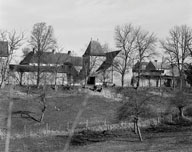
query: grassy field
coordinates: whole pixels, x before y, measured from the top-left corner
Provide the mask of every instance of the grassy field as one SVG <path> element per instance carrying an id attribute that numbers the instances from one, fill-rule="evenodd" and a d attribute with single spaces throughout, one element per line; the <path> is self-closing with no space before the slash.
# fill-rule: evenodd
<path id="1" fill-rule="evenodd" d="M 82 90 L 75 89 L 70 91 L 64 90 L 59 90 L 56 94 L 53 90 L 49 89 L 46 94 L 46 100 L 47 108 L 45 114 L 44 121 L 40 123 L 26 117 L 22 117 L 18 114 L 12 115 L 12 127 L 11 132 L 12 136 L 10 146 L 10 151 L 15 152 L 59 152 L 63 151 L 68 137 L 65 133 L 70 129 L 78 113 L 82 110 L 82 114 L 78 120 L 77 124 L 77 128 L 80 128 L 96 126 L 104 126 L 107 124 L 116 123 L 116 112 L 118 108 L 122 103 L 96 95 L 88 95 L 89 93 Z M 147 129 L 143 128 L 142 131 L 144 141 L 140 142 L 137 136 L 129 128 L 125 129 L 106 130 L 94 131 L 88 128 L 84 131 L 80 131 L 75 133 L 71 141 L 70 146 L 68 151 L 86 152 L 96 152 L 137 151 L 191 151 L 192 147 L 192 141 L 191 126 L 170 126 L 166 125 L 166 126 L 157 127 L 152 129 Z M 8 104 L 10 100 L 13 101 L 13 112 L 18 111 L 30 111 L 32 116 L 38 119 L 41 113 L 41 105 L 39 102 L 39 94 L 41 94 L 41 90 L 31 90 L 31 94 L 27 95 L 26 92 L 26 88 L 15 87 L 11 95 L 9 87 L 0 91 L 1 100 L 0 101 L 0 125 L 2 132 L 6 127 L 6 123 Z M 167 102 L 157 100 L 157 102 L 150 104 L 157 109 L 165 109 Z M 0 141 L 0 151 L 4 151 L 4 145 L 5 141 L 3 137 Z M 87 95 L 89 96 L 85 107 L 84 102 Z M 48 134 L 51 130 L 55 134 Z"/>

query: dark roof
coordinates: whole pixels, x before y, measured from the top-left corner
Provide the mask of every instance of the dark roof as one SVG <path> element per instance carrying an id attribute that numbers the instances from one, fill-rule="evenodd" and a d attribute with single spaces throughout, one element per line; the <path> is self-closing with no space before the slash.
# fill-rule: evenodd
<path id="1" fill-rule="evenodd" d="M 59 53 L 47 52 L 43 52 L 43 54 L 41 56 L 41 63 L 44 64 L 59 64 L 70 63 L 74 65 L 72 66 L 82 66 L 82 58 L 80 57 L 71 56 L 66 53 Z M 21 64 L 37 63 L 38 61 L 38 57 L 37 53 L 31 52 L 29 52 L 26 56 L 20 63 Z"/>
<path id="2" fill-rule="evenodd" d="M 85 56 L 105 56 L 105 53 L 101 46 L 99 42 L 95 41 L 90 41 L 90 42 L 84 54 L 82 55 Z"/>
<path id="3" fill-rule="evenodd" d="M 132 67 L 133 72 L 140 70 L 138 69 L 142 70 L 146 70 L 146 68 L 149 62 L 140 62 L 142 63 L 137 62 L 133 67 L 133 69 Z"/>
<path id="4" fill-rule="evenodd" d="M 97 72 L 101 71 L 100 72 L 107 70 L 110 66 L 112 66 L 114 58 L 115 58 L 120 51 L 120 50 L 116 51 L 106 53 L 106 59 L 96 71 Z"/>
<path id="5" fill-rule="evenodd" d="M 159 62 L 155 62 L 149 61 L 151 62 L 141 62 L 140 67 L 139 69 L 139 62 L 136 63 L 132 69 L 133 72 L 138 72 L 140 68 L 141 71 L 150 72 L 148 71 L 152 72 L 156 72 L 158 71 L 162 72 L 167 69 L 170 69 L 171 67 L 171 65 L 167 63 Z"/>
<path id="6" fill-rule="evenodd" d="M 0 41 L 0 57 L 8 57 L 8 42 L 4 41 Z"/>

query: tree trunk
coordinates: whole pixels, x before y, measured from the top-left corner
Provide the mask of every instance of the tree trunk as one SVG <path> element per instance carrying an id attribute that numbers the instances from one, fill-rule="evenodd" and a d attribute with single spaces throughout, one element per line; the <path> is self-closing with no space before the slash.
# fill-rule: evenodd
<path id="1" fill-rule="evenodd" d="M 124 87 L 124 74 L 122 74 L 121 79 L 121 86 Z"/>
<path id="2" fill-rule="evenodd" d="M 183 107 L 179 107 L 179 116 L 181 119 L 184 118 Z"/>
<path id="3" fill-rule="evenodd" d="M 41 96 L 41 104 L 43 104 L 43 107 L 41 111 L 42 111 L 42 112 L 39 122 L 42 122 L 44 118 L 45 112 L 47 107 L 46 103 L 45 94 L 44 92 Z"/>
<path id="4" fill-rule="evenodd" d="M 134 125 L 134 133 L 137 134 L 137 133 L 136 120 L 135 122 L 135 119 L 133 123 Z"/>
<path id="5" fill-rule="evenodd" d="M 4 68 L 2 70 L 1 77 L 2 75 L 0 86 L 0 88 L 4 88 L 5 86 L 5 82 L 8 74 L 9 64 L 9 56 L 6 61 L 5 66 L 1 67 Z"/>
<path id="6" fill-rule="evenodd" d="M 55 83 L 54 86 L 56 92 L 57 90 L 57 72 L 55 72 Z"/>
<path id="7" fill-rule="evenodd" d="M 23 76 L 24 73 L 22 71 L 20 74 L 20 86 L 22 86 L 22 82 Z"/>
<path id="8" fill-rule="evenodd" d="M 1 89 L 5 87 L 5 81 L 3 77 L 0 85 L 0 87 Z"/>
<path id="9" fill-rule="evenodd" d="M 40 66 L 41 61 L 41 57 L 40 50 L 38 50 L 39 55 L 38 53 L 38 59 L 37 72 L 37 83 L 36 84 L 37 88 L 39 88 L 40 82 L 40 68 L 41 64 Z"/>
<path id="10" fill-rule="evenodd" d="M 150 77 L 149 80 L 149 88 L 151 85 L 150 86 L 151 81 L 150 83 Z"/>
<path id="11" fill-rule="evenodd" d="M 37 88 L 39 88 L 40 82 L 40 70 L 38 70 L 37 73 L 37 83 L 36 84 Z M 39 68 L 38 67 L 38 69 L 39 69 Z"/>
<path id="12" fill-rule="evenodd" d="M 141 133 L 140 128 L 138 124 L 138 118 L 136 121 L 136 125 L 137 131 L 140 141 L 144 141 L 143 140 Z"/>
<path id="13" fill-rule="evenodd" d="M 140 85 L 140 76 L 138 76 L 137 84 L 136 88 L 138 88 Z"/>
<path id="14" fill-rule="evenodd" d="M 42 112 L 39 122 L 43 122 L 44 117 L 45 113 L 46 112 Z"/>

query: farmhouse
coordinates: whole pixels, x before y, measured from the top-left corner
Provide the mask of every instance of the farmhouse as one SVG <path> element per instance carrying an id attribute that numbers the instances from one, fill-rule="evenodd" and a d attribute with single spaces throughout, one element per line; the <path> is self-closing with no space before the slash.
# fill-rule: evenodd
<path id="1" fill-rule="evenodd" d="M 43 52 L 41 56 L 40 57 L 40 71 L 42 74 L 42 79 L 47 81 L 45 82 L 49 84 L 59 84 L 59 85 L 67 83 L 72 83 L 72 80 L 75 81 L 78 75 L 78 71 L 82 65 L 82 59 L 81 57 L 71 56 L 71 51 L 68 51 L 68 53 L 57 53 L 56 54 L 54 50 L 50 52 Z M 21 61 L 19 65 L 10 65 L 10 69 L 13 71 L 16 71 L 20 73 L 20 82 L 21 86 L 23 81 L 23 83 L 31 84 L 35 84 L 38 67 L 38 53 L 33 50 L 27 54 L 25 58 Z M 42 81 L 41 83 L 46 83 L 44 82 Z"/>
<path id="2" fill-rule="evenodd" d="M 158 87 L 164 85 L 168 87 L 175 86 L 176 86 L 179 84 L 178 80 L 179 74 L 178 70 L 176 66 L 165 63 L 159 62 L 158 63 L 156 59 L 153 63 L 153 61 L 147 62 L 140 62 L 142 63 L 137 62 L 133 67 L 132 70 L 133 74 L 133 78 L 137 78 L 140 71 L 140 77 L 141 75 L 140 81 L 140 85 L 143 86 L 154 86 Z"/>
<path id="3" fill-rule="evenodd" d="M 82 57 L 72 56 L 70 51 L 67 53 L 57 53 L 53 50 L 50 52 L 44 52 L 40 55 L 34 50 L 28 53 L 25 58 L 21 61 L 19 65 L 10 65 L 10 69 L 13 71 L 19 72 L 19 81 L 20 85 L 25 84 L 36 84 L 37 71 L 40 70 L 42 79 L 41 84 L 61 85 L 68 84 L 70 85 L 76 83 L 80 83 L 84 82 L 84 84 L 96 84 L 97 80 L 103 81 L 100 78 L 103 73 L 110 67 L 112 66 L 112 62 L 115 57 L 120 51 L 104 52 L 99 42 L 95 41 L 90 41 L 90 42 L 85 52 Z M 38 68 L 38 62 L 40 62 L 40 66 Z"/>

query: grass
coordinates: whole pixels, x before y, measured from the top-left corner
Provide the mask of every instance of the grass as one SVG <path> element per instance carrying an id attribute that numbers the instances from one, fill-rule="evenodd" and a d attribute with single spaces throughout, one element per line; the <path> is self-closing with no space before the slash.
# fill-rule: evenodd
<path id="1" fill-rule="evenodd" d="M 53 90 L 48 90 L 46 98 L 47 108 L 45 115 L 44 122 L 40 124 L 32 120 L 25 118 L 23 118 L 19 115 L 13 115 L 12 120 L 12 129 L 11 131 L 12 135 L 18 135 L 17 138 L 11 138 L 10 151 L 17 152 L 60 152 L 64 150 L 65 144 L 68 138 L 63 131 L 67 131 L 67 129 L 71 128 L 77 114 L 82 107 L 82 103 L 85 97 L 85 93 L 75 89 L 70 91 L 63 91 L 59 90 L 56 94 Z M 191 128 L 183 126 L 179 128 L 179 126 L 161 126 L 148 130 L 141 130 L 144 138 L 144 142 L 139 142 L 138 137 L 129 129 L 107 130 L 93 131 L 86 130 L 83 132 L 75 132 L 70 146 L 68 151 L 87 152 L 97 152 L 104 151 L 102 152 L 131 151 L 190 151 L 192 148 L 192 142 Z M 103 125 L 107 120 L 107 123 L 115 123 L 116 110 L 123 104 L 120 102 L 108 102 L 108 99 L 101 96 L 91 95 L 81 116 L 78 123 L 83 126 L 88 122 L 89 126 L 93 125 Z M 40 116 L 41 110 L 41 106 L 39 103 L 38 95 L 41 90 L 32 89 L 32 94 L 28 96 L 26 93 L 26 88 L 20 88 L 16 87 L 11 99 L 13 102 L 13 111 L 25 110 L 33 112 L 33 116 L 37 118 Z M 8 88 L 0 91 L 1 98 L 0 103 L 1 110 L 0 113 L 0 125 L 1 129 L 6 127 L 6 121 L 8 105 Z M 167 101 L 163 99 L 160 103 L 159 100 L 150 104 L 155 108 L 162 110 L 167 106 Z M 0 139 L 0 151 L 4 151 L 4 139 Z M 54 131 L 59 134 L 55 134 L 47 136 L 46 131 Z M 21 136 L 24 132 L 25 131 L 31 136 Z M 44 134 L 37 134 L 39 132 L 45 132 Z M 34 133 L 37 135 L 33 136 Z"/>
<path id="2" fill-rule="evenodd" d="M 87 142 L 87 140 L 85 144 L 72 144 L 69 149 L 70 152 L 76 151 L 77 152 L 99 152 L 101 151 L 106 152 L 111 151 L 109 152 L 123 151 L 121 152 L 128 151 L 151 151 L 155 152 L 162 151 L 184 151 L 189 152 L 192 147 L 192 137 L 191 132 L 192 131 L 188 130 L 169 132 L 144 132 L 144 142 L 139 142 L 138 138 L 132 133 L 129 133 L 131 132 L 127 130 L 123 130 L 121 131 L 116 131 L 111 133 L 111 137 L 110 135 L 106 136 L 104 140 L 97 141 L 97 140 L 96 139 L 99 139 L 101 139 L 96 137 L 95 141 L 94 140 Z M 15 151 L 36 152 L 61 152 L 67 139 L 67 137 L 63 136 L 51 136 L 53 137 L 29 138 L 31 137 L 25 138 L 23 138 L 19 140 L 12 140 L 10 149 L 15 152 Z"/>

